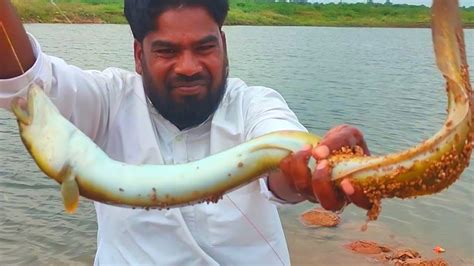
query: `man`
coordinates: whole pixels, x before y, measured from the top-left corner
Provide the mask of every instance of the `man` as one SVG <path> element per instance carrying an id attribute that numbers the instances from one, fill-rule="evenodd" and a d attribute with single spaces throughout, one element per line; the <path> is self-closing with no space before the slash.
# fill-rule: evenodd
<path id="1" fill-rule="evenodd" d="M 279 130 L 305 130 L 279 94 L 271 89 L 263 87 L 249 87 L 241 80 L 228 77 L 228 65 L 225 33 L 221 30 L 228 10 L 228 2 L 224 0 L 125 0 L 125 13 L 135 38 L 134 51 L 137 74 L 112 67 L 103 71 L 84 71 L 68 64 L 61 59 L 45 55 L 34 37 L 26 34 L 9 1 L 0 0 L 0 19 L 9 37 L 0 35 L 0 56 L 5 62 L 0 69 L 0 106 L 7 109 L 14 96 L 23 95 L 31 82 L 39 83 L 58 107 L 61 113 L 92 139 L 113 159 L 133 164 L 178 164 L 200 159 L 264 134 Z M 96 264 L 219 265 L 272 265 L 289 264 L 289 256 L 283 232 L 276 208 L 271 202 L 296 203 L 305 200 L 318 201 L 327 209 L 338 210 L 351 201 L 366 209 L 370 205 L 361 191 L 355 190 L 346 179 L 343 183 L 343 193 L 335 189 L 329 179 L 329 166 L 325 158 L 333 151 L 345 146 L 361 146 L 368 152 L 361 133 L 350 126 L 341 126 L 330 130 L 320 146 L 308 148 L 290 156 L 281 162 L 281 171 L 270 172 L 259 180 L 226 195 L 216 204 L 203 204 L 167 210 L 136 210 L 95 203 L 98 225 Z M 310 173 L 306 163 L 311 155 L 320 160 L 314 173 Z M 10 47 L 11 42 L 16 53 Z"/>

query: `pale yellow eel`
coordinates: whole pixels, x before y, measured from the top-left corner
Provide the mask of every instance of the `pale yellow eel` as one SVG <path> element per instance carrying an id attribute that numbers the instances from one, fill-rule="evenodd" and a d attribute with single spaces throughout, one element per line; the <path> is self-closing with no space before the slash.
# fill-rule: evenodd
<path id="1" fill-rule="evenodd" d="M 176 165 L 131 165 L 112 160 L 86 136 L 60 114 L 40 87 L 32 84 L 28 94 L 28 107 L 26 111 L 21 109 L 17 100 L 13 102 L 12 109 L 18 120 L 22 140 L 33 158 L 44 173 L 60 183 L 65 206 L 69 213 L 76 209 L 80 195 L 96 201 L 117 205 L 148 208 L 166 208 L 206 201 L 216 201 L 225 193 L 251 182 L 262 174 L 278 167 L 279 162 L 291 152 L 299 151 L 307 144 L 317 145 L 319 137 L 306 133 L 286 131 L 272 133 L 247 142 L 228 150 L 191 163 Z M 368 216 L 373 219 L 377 217 L 380 199 L 394 197 L 406 198 L 438 192 L 452 184 L 460 175 L 469 162 L 471 152 L 472 114 L 471 86 L 469 82 L 462 30 L 457 0 L 434 0 L 432 10 L 432 33 L 438 67 L 445 78 L 448 97 L 448 116 L 441 130 L 432 137 L 417 146 L 403 152 L 381 156 L 364 157 L 351 155 L 335 155 L 330 158 L 333 167 L 332 178 L 337 186 L 342 177 L 350 177 L 354 185 L 362 188 L 374 204 Z"/>

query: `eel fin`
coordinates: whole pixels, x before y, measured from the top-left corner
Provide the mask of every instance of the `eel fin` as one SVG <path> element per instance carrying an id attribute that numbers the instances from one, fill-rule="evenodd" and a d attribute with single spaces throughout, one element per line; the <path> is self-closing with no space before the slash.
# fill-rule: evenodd
<path id="1" fill-rule="evenodd" d="M 71 214 L 75 212 L 78 206 L 79 202 L 79 188 L 74 175 L 70 166 L 66 166 L 61 170 L 60 175 L 62 181 L 61 186 L 61 192 L 64 206 L 67 213 Z"/>

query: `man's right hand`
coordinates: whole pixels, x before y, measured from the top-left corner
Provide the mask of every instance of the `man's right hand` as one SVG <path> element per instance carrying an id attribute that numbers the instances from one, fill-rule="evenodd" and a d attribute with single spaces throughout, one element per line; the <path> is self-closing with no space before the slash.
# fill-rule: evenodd
<path id="1" fill-rule="evenodd" d="M 35 59 L 32 48 L 25 30 L 22 23 L 13 6 L 10 0 L 0 0 L 0 57 L 3 61 L 0 65 L 0 79 L 6 79 L 16 77 L 22 74 L 34 65 Z"/>

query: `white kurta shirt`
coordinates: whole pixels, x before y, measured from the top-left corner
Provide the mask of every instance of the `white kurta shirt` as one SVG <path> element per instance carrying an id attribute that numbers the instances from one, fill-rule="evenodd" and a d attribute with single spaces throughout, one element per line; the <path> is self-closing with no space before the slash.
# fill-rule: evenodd
<path id="1" fill-rule="evenodd" d="M 30 36 L 37 60 L 32 68 L 23 75 L 12 79 L 0 80 L 0 107 L 8 108 L 13 97 L 25 94 L 29 84 L 35 82 L 43 87 L 65 117 L 71 121 L 94 141 L 113 159 L 132 164 L 175 164 L 197 160 L 232 147 L 260 135 L 277 130 L 305 130 L 279 93 L 264 87 L 249 87 L 242 80 L 230 78 L 227 83 L 227 90 L 218 109 L 209 119 L 199 126 L 181 131 L 159 114 L 149 102 L 144 93 L 141 75 L 112 67 L 103 71 L 85 71 L 67 64 L 61 59 L 45 55 L 36 40 Z M 289 265 L 289 254 L 276 206 L 269 201 L 272 197 L 263 178 L 226 195 L 216 204 L 203 204 L 167 210 L 138 210 L 95 203 L 98 224 L 96 264 L 213 265 Z"/>

